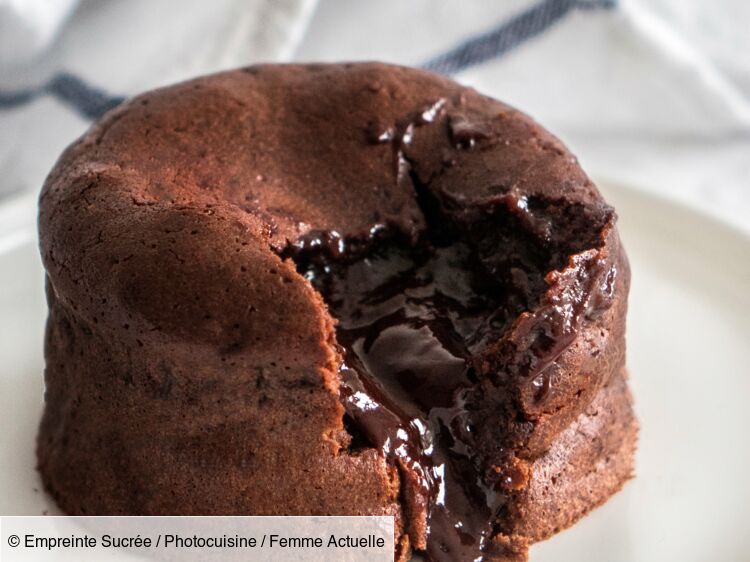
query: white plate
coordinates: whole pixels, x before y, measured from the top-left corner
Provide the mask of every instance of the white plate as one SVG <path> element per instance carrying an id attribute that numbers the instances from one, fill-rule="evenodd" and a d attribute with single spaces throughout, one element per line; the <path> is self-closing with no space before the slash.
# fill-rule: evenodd
<path id="1" fill-rule="evenodd" d="M 750 512 L 750 409 L 747 405 L 750 387 L 750 241 L 746 236 L 702 215 L 632 190 L 605 183 L 603 191 L 620 215 L 620 227 L 631 262 L 633 274 L 628 333 L 628 360 L 641 428 L 636 479 L 626 485 L 625 490 L 568 531 L 532 548 L 532 562 L 746 561 L 750 559 L 750 535 L 747 531 Z M 26 198 L 0 208 L 0 514 L 58 513 L 43 491 L 34 468 L 34 439 L 42 404 L 42 337 L 45 314 L 42 273 L 33 236 L 34 201 Z"/>

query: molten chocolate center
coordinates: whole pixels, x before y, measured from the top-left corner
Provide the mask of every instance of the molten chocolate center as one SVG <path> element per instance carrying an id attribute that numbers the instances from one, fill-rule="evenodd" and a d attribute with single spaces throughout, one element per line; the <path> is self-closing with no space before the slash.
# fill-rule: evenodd
<path id="1" fill-rule="evenodd" d="M 496 313 L 503 303 L 504 290 L 478 267 L 470 249 L 459 242 L 442 247 L 424 246 L 417 249 L 388 244 L 375 248 L 363 258 L 344 264 L 328 260 L 311 262 L 301 270 L 324 297 L 333 316 L 338 320 L 337 340 L 343 348 L 344 362 L 341 367 L 341 392 L 355 446 L 378 447 L 389 461 L 399 465 L 406 487 L 405 500 L 411 513 L 425 513 L 428 532 L 427 555 L 434 561 L 481 558 L 484 541 L 491 535 L 493 518 L 504 498 L 479 479 L 469 441 L 473 428 L 469 413 L 463 404 L 473 382 L 472 353 L 494 328 Z"/>

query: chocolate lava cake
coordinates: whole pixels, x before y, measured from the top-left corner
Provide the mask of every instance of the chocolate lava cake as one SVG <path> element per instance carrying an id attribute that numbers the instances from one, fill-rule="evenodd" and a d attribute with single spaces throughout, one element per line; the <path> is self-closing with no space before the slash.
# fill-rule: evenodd
<path id="1" fill-rule="evenodd" d="M 46 271 L 49 312 L 46 338 L 45 409 L 38 439 L 38 465 L 47 488 L 66 513 L 111 515 L 382 514 L 395 516 L 397 561 L 418 553 L 431 561 L 525 561 L 529 544 L 563 530 L 612 495 L 631 477 L 637 430 L 624 370 L 625 320 L 630 270 L 615 227 L 615 214 L 562 143 L 521 112 L 442 77 L 410 68 L 364 64 L 257 66 L 198 79 L 138 96 L 107 114 L 63 154 L 45 183 L 40 202 L 41 250 Z"/>

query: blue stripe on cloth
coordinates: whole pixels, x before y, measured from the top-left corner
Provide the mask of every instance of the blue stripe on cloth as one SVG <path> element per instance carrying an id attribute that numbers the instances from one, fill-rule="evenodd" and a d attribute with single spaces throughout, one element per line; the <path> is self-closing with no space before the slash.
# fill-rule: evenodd
<path id="1" fill-rule="evenodd" d="M 43 95 L 51 95 L 74 109 L 83 116 L 90 119 L 96 119 L 110 109 L 120 104 L 126 98 L 118 96 L 110 96 L 100 89 L 89 85 L 77 76 L 67 73 L 59 73 L 51 78 L 47 83 L 35 88 L 10 92 L 0 91 L 0 109 L 12 108 L 26 104 Z"/>
<path id="2" fill-rule="evenodd" d="M 543 0 L 489 32 L 475 37 L 442 54 L 435 57 L 423 64 L 422 68 L 449 75 L 500 56 L 529 39 L 540 34 L 575 9 L 610 8 L 616 5 L 617 0 Z M 86 118 L 95 119 L 124 101 L 124 97 L 110 95 L 98 88 L 90 85 L 80 78 L 69 73 L 60 73 L 41 86 L 25 90 L 5 92 L 0 91 L 0 109 L 8 109 L 24 105 L 43 95 L 51 95 L 71 107 Z"/>
<path id="3" fill-rule="evenodd" d="M 613 8 L 618 0 L 543 0 L 505 22 L 493 30 L 465 41 L 454 48 L 427 61 L 420 67 L 442 74 L 450 75 L 500 56 L 529 39 L 542 33 L 575 9 Z"/>

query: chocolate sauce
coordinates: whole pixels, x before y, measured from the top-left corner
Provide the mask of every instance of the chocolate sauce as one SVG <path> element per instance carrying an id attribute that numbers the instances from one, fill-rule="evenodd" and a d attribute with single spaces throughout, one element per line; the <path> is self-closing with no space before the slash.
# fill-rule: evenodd
<path id="1" fill-rule="evenodd" d="M 337 342 L 342 346 L 345 360 L 341 368 L 341 395 L 347 414 L 371 446 L 378 447 L 389 461 L 398 465 L 411 493 L 403 494 L 411 515 L 424 513 L 428 530 L 426 554 L 433 562 L 482 559 L 484 544 L 492 532 L 492 520 L 504 497 L 479 479 L 470 444 L 472 423 L 464 402 L 472 384 L 471 348 L 478 333 L 484 333 L 494 311 L 502 304 L 502 291 L 487 292 L 488 280 L 477 278 L 469 248 L 460 243 L 438 248 L 405 249 L 388 243 L 352 263 L 311 262 L 303 272 L 324 297 L 337 321 Z"/>

